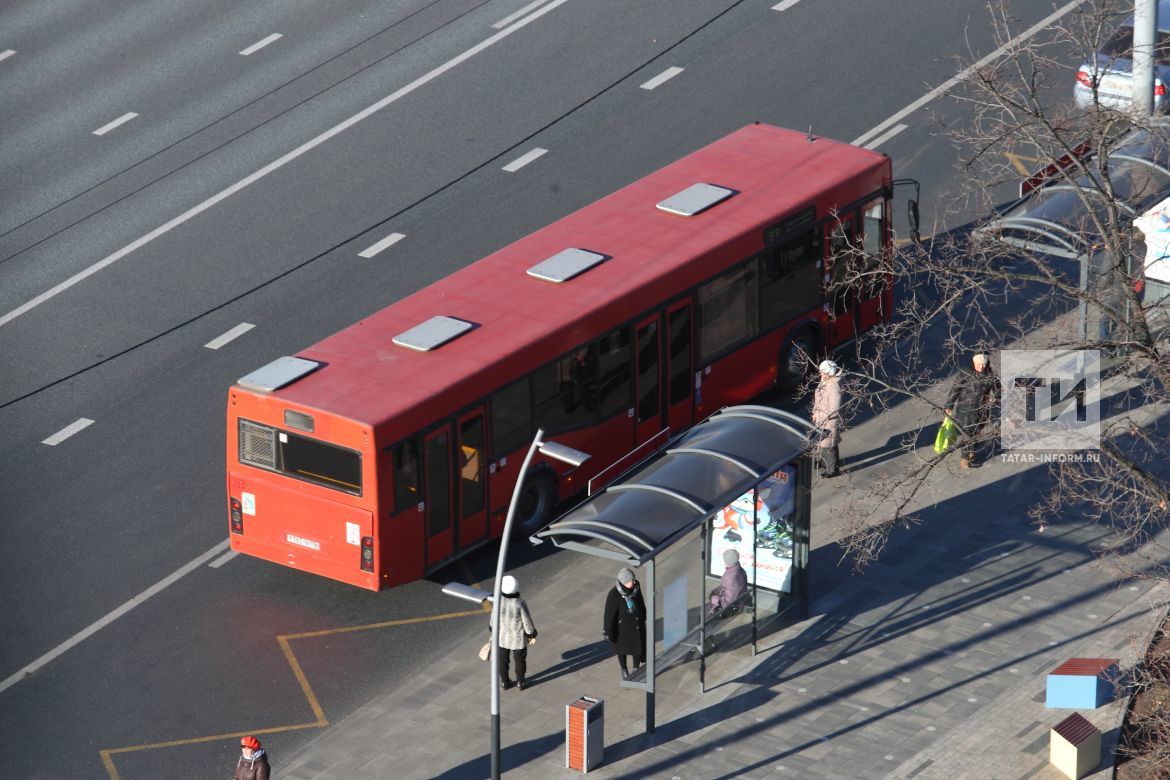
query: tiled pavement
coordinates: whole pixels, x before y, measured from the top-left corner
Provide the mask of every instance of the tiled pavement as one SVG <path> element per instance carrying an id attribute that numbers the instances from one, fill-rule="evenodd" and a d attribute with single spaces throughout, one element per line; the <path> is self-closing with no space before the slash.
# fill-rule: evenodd
<path id="1" fill-rule="evenodd" d="M 590 774 L 605 778 L 946 778 L 1063 778 L 1048 762 L 1048 730 L 1072 711 L 1045 708 L 1045 674 L 1070 657 L 1117 657 L 1130 668 L 1148 643 L 1168 591 L 1154 579 L 1122 579 L 1093 554 L 1108 539 L 1103 529 L 1078 522 L 1056 523 L 1040 533 L 1024 513 L 1045 485 L 1042 470 L 995 460 L 976 470 L 937 480 L 920 524 L 896 533 L 881 561 L 857 576 L 838 564 L 839 549 L 831 542 L 835 513 L 858 487 L 895 462 L 856 468 L 847 479 L 816 486 L 811 618 L 763 637 L 755 657 L 746 646 L 712 655 L 707 671 L 707 692 L 700 695 L 695 661 L 658 676 L 655 734 L 645 734 L 645 695 L 618 684 L 617 665 L 599 643 L 600 599 L 615 573 L 597 559 L 565 551 L 559 577 L 539 591 L 525 592 L 540 628 L 540 641 L 530 652 L 530 689 L 502 692 L 502 765 L 506 777 L 541 779 L 579 774 L 564 767 L 566 705 L 583 694 L 605 699 L 605 764 Z M 382 692 L 351 716 L 329 727 L 299 753 L 279 763 L 284 778 L 481 778 L 489 775 L 488 671 L 471 646 L 440 650 L 425 673 L 408 686 Z M 895 411 L 850 430 L 843 454 L 876 448 L 911 425 Z M 1106 753 L 1117 736 L 1124 700 L 1082 713 L 1105 733 Z M 1111 777 L 1109 760 L 1094 776 Z"/>

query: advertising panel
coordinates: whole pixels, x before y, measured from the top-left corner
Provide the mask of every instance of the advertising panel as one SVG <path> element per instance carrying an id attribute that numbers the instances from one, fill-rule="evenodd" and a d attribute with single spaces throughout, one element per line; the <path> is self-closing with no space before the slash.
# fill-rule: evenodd
<path id="1" fill-rule="evenodd" d="M 792 593 L 793 537 L 792 523 L 796 514 L 796 467 L 789 464 L 765 479 L 757 490 L 749 491 L 724 508 L 713 518 L 709 545 L 708 572 L 712 577 L 721 577 L 725 569 L 723 552 L 734 548 L 751 584 L 754 570 L 756 587 L 784 593 Z M 753 530 L 755 530 L 756 546 L 752 548 Z"/>

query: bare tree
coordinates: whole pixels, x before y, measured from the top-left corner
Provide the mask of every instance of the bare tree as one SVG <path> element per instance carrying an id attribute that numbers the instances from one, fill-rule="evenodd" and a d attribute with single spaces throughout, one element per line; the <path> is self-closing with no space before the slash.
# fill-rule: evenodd
<path id="1" fill-rule="evenodd" d="M 899 445 L 910 457 L 857 491 L 844 518 L 840 542 L 855 566 L 863 567 L 880 554 L 892 529 L 915 522 L 937 471 L 956 468 L 955 452 L 936 453 L 928 446 L 946 408 L 946 373 L 939 368 L 967 367 L 973 349 L 996 351 L 1025 344 L 1029 349 L 1100 350 L 1111 357 L 1113 391 L 1103 409 L 1099 459 L 1051 464 L 1052 490 L 1031 512 L 1042 530 L 1047 518 L 1074 510 L 1113 529 L 1119 550 L 1149 540 L 1167 525 L 1170 496 L 1170 453 L 1161 416 L 1169 401 L 1170 363 L 1165 336 L 1166 304 L 1153 302 L 1145 289 L 1143 235 L 1133 227 L 1134 217 L 1170 195 L 1170 172 L 1135 159 L 1134 152 L 1170 168 L 1170 126 L 1108 105 L 1104 94 L 1093 89 L 1093 106 L 1081 110 L 1069 99 L 1081 62 L 1089 62 L 1132 10 L 1115 1 L 1090 2 L 1063 17 L 1054 28 L 1018 42 L 1022 27 L 1005 0 L 991 4 L 990 19 L 1004 54 L 976 69 L 949 97 L 966 107 L 969 121 L 939 127 L 956 145 L 962 191 L 940 213 L 925 243 L 899 245 L 892 262 L 901 291 L 897 319 L 874 334 L 877 358 L 858 352 L 849 403 L 853 412 L 877 413 L 910 399 L 921 411 L 919 428 L 906 434 Z M 1061 211 L 1064 232 L 1014 227 L 1002 218 L 1002 209 L 1018 195 L 1024 160 L 1039 174 L 1028 183 L 1036 188 L 1023 207 Z M 846 248 L 835 260 L 834 289 L 840 291 L 881 283 L 881 270 L 866 265 L 863 251 Z M 999 438 L 994 423 L 972 433 L 986 450 Z"/>

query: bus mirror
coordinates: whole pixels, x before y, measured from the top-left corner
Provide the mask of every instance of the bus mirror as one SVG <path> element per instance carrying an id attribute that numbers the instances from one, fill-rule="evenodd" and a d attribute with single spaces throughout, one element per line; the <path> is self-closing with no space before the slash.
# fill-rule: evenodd
<path id="1" fill-rule="evenodd" d="M 920 242 L 920 222 L 919 205 L 917 200 L 913 199 L 908 201 L 908 214 L 912 239 L 916 244 Z"/>

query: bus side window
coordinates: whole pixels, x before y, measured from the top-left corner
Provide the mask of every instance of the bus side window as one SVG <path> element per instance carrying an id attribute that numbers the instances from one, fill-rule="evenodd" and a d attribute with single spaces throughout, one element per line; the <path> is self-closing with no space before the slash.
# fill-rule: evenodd
<path id="1" fill-rule="evenodd" d="M 852 267 L 857 264 L 851 259 L 854 252 L 852 232 L 852 217 L 847 217 L 838 221 L 832 229 L 830 247 L 831 281 L 827 291 L 832 301 L 832 315 L 837 316 L 844 314 L 851 305 L 851 290 L 853 286 L 849 279 L 851 272 L 855 274 L 858 270 Z"/>
<path id="2" fill-rule="evenodd" d="M 769 330 L 805 313 L 820 297 L 820 272 L 817 265 L 822 255 L 818 229 L 810 229 L 765 252 L 761 259 L 760 288 L 760 323 L 761 331 Z"/>
<path id="3" fill-rule="evenodd" d="M 756 263 L 752 260 L 700 286 L 698 290 L 700 360 L 706 361 L 754 337 L 759 329 L 757 306 L 759 301 L 757 287 Z"/>
<path id="4" fill-rule="evenodd" d="M 865 255 L 863 271 L 867 277 L 860 286 L 865 292 L 863 297 L 870 298 L 875 297 L 883 291 L 887 282 L 885 274 L 881 272 L 883 263 L 884 213 L 884 201 L 879 200 L 866 207 L 864 212 L 862 241 Z"/>
<path id="5" fill-rule="evenodd" d="M 421 494 L 419 490 L 418 444 L 416 439 L 408 439 L 395 446 L 393 450 L 395 507 L 394 512 L 398 513 L 410 508 L 417 507 L 421 500 Z"/>
<path id="6" fill-rule="evenodd" d="M 599 359 L 600 371 L 598 397 L 600 417 L 604 419 L 628 408 L 631 388 L 630 326 L 622 326 L 599 339 Z"/>
<path id="7" fill-rule="evenodd" d="M 492 394 L 491 402 L 491 456 L 493 460 L 500 458 L 529 444 L 534 434 L 529 378 L 526 377 Z"/>

